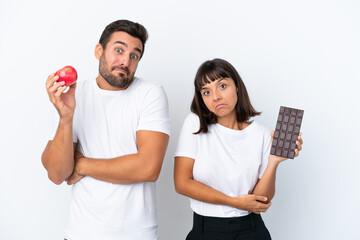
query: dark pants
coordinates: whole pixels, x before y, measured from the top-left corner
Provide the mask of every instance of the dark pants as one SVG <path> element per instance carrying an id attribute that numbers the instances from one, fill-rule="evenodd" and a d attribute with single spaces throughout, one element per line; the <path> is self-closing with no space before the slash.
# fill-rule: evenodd
<path id="1" fill-rule="evenodd" d="M 190 232 L 186 238 L 186 240 L 271 240 L 271 236 L 264 223 L 260 215 L 252 213 L 246 216 L 240 217 L 225 218 L 211 217 L 202 216 L 194 213 L 193 224 L 193 228 Z"/>

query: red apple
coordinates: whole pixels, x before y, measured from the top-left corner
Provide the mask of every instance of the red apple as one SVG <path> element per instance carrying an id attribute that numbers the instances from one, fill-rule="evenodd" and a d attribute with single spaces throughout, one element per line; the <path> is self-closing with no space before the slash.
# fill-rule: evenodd
<path id="1" fill-rule="evenodd" d="M 61 82 L 64 81 L 66 86 L 70 86 L 72 84 L 76 82 L 77 78 L 77 73 L 75 69 L 71 66 L 66 66 L 56 72 L 54 75 L 55 76 L 59 76 L 59 78 L 57 81 L 57 82 Z"/>

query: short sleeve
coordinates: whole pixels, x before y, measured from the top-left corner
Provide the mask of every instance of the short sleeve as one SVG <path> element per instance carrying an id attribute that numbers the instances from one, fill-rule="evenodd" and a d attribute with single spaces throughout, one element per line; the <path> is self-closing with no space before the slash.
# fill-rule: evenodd
<path id="1" fill-rule="evenodd" d="M 197 144 L 197 139 L 198 135 L 194 134 L 193 133 L 198 131 L 199 127 L 199 121 L 198 117 L 194 114 L 189 114 L 185 120 L 182 127 L 177 145 L 177 148 L 175 152 L 175 157 L 188 157 L 194 159 L 196 158 L 198 145 Z"/>
<path id="2" fill-rule="evenodd" d="M 267 131 L 265 131 L 263 137 L 263 144 L 262 155 L 261 164 L 259 170 L 259 177 L 257 178 L 261 178 L 266 169 L 268 162 L 270 153 L 271 143 L 271 136 L 269 132 Z"/>
<path id="3" fill-rule="evenodd" d="M 168 102 L 166 94 L 162 86 L 155 86 L 149 90 L 146 94 L 142 102 L 141 108 L 141 112 L 138 126 L 136 130 L 146 130 L 153 131 L 162 132 L 170 136 L 170 122 L 169 117 Z"/>

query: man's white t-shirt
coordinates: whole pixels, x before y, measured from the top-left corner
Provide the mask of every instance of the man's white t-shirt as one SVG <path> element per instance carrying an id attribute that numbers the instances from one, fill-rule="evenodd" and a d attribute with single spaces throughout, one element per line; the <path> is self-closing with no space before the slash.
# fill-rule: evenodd
<path id="1" fill-rule="evenodd" d="M 231 197 L 239 197 L 245 194 L 251 193 L 258 179 L 261 178 L 267 166 L 271 144 L 271 136 L 269 131 L 264 127 L 255 121 L 242 130 L 234 130 L 223 126 L 219 124 L 212 124 L 208 126 L 209 133 L 192 134 L 199 130 L 200 123 L 197 115 L 190 113 L 185 120 L 181 131 L 175 156 L 180 157 L 186 157 L 194 159 L 193 174 L 194 180 L 198 181 L 219 191 Z M 238 209 L 223 205 L 212 204 L 203 202 L 190 198 L 191 207 L 194 212 L 203 216 L 222 217 L 236 217 L 248 215 L 248 211 Z"/>
<path id="2" fill-rule="evenodd" d="M 76 94 L 76 106 L 73 123 L 73 141 L 77 143 L 77 150 L 90 158 L 113 158 L 125 155 L 137 153 L 136 131 L 143 130 L 162 132 L 169 135 L 170 130 L 167 97 L 162 87 L 135 77 L 133 82 L 126 90 L 110 91 L 100 89 L 94 79 L 77 83 Z M 132 184 L 115 184 L 95 179 L 91 177 L 86 176 L 72 186 L 72 197 L 68 222 L 65 232 L 65 238 L 72 240 L 97 240 L 101 239 L 112 240 L 137 240 L 141 239 L 152 240 L 158 239 L 157 232 L 156 199 L 155 182 L 147 182 Z M 54 136 L 59 122 L 55 122 L 53 137 Z"/>

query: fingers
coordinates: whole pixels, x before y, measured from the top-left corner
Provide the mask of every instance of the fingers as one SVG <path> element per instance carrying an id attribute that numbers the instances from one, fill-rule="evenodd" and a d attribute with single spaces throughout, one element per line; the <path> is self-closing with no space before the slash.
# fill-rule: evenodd
<path id="1" fill-rule="evenodd" d="M 259 204 L 254 211 L 259 213 L 256 214 L 258 214 L 262 212 L 266 212 L 271 205 L 271 202 L 267 203 L 259 203 Z"/>
<path id="2" fill-rule="evenodd" d="M 302 147 L 303 141 L 301 137 L 302 133 L 300 131 L 298 138 L 296 142 L 295 157 L 296 157 L 298 156 L 300 151 L 302 150 Z"/>
<path id="3" fill-rule="evenodd" d="M 73 177 L 74 173 L 73 173 L 65 180 L 67 183 L 67 185 L 71 185 L 73 181 Z"/>
<path id="4" fill-rule="evenodd" d="M 74 155 L 74 159 L 78 160 L 79 158 L 83 157 L 83 154 L 80 152 L 76 151 Z"/>
<path id="5" fill-rule="evenodd" d="M 54 74 L 51 74 L 48 78 L 46 82 L 46 89 L 48 93 L 50 101 L 54 104 L 60 99 L 58 99 L 65 90 L 66 89 L 65 82 L 55 82 L 57 81 L 59 77 L 58 76 L 54 76 Z"/>
<path id="6" fill-rule="evenodd" d="M 69 88 L 68 92 L 72 94 L 76 93 L 75 92 L 76 86 L 76 82 L 72 84 L 69 86 Z"/>
<path id="7" fill-rule="evenodd" d="M 253 195 L 256 201 L 265 202 L 267 201 L 267 197 L 263 196 L 255 195 Z"/>
<path id="8" fill-rule="evenodd" d="M 73 172 L 71 176 L 66 180 L 68 185 L 72 185 L 74 184 L 83 178 L 83 176 L 80 176 L 74 172 Z"/>
<path id="9" fill-rule="evenodd" d="M 54 76 L 54 73 L 51 73 L 53 74 L 49 75 L 45 83 L 46 87 L 46 89 L 48 89 L 52 86 L 53 86 L 56 81 L 57 81 L 59 77 L 58 76 Z"/>
<path id="10" fill-rule="evenodd" d="M 295 149 L 295 156 L 296 158 L 299 154 L 299 150 L 297 149 Z"/>
<path id="11" fill-rule="evenodd" d="M 254 213 L 258 214 L 262 212 L 266 212 L 269 207 L 271 206 L 271 202 L 269 201 L 267 204 L 268 199 L 267 197 L 258 195 L 248 194 L 250 195 L 241 195 L 243 196 L 239 197 L 239 200 L 242 199 L 242 204 L 238 206 L 235 206 L 239 209 L 247 210 Z"/>
<path id="12" fill-rule="evenodd" d="M 66 90 L 67 86 L 60 86 L 54 91 L 56 91 L 54 95 L 56 100 L 60 97 L 62 93 Z M 64 84 L 66 83 L 61 82 Z M 56 83 L 55 87 L 57 85 Z"/>
<path id="13" fill-rule="evenodd" d="M 301 143 L 298 141 L 296 141 L 297 148 L 296 149 L 300 151 L 302 150 L 302 143 Z"/>
<path id="14" fill-rule="evenodd" d="M 72 181 L 70 177 L 67 181 L 66 179 L 67 185 L 72 185 Z"/>
<path id="15" fill-rule="evenodd" d="M 302 145 L 303 141 L 301 137 L 302 136 L 302 132 L 300 132 L 298 136 L 298 141 L 301 142 Z"/>

